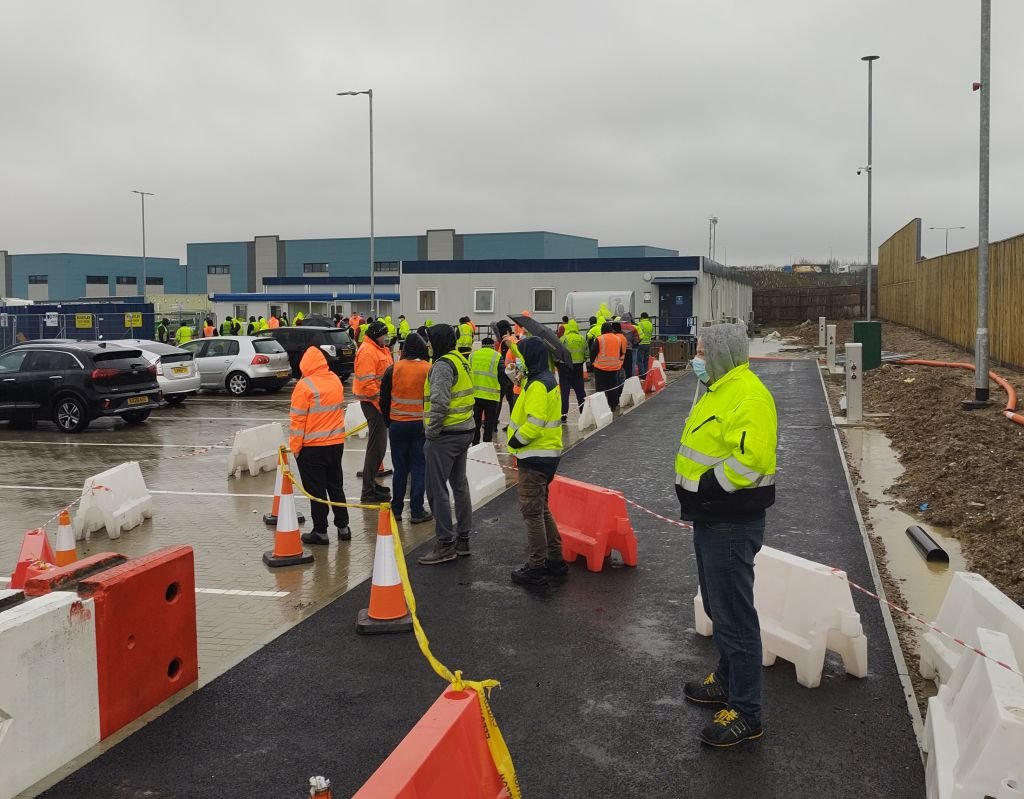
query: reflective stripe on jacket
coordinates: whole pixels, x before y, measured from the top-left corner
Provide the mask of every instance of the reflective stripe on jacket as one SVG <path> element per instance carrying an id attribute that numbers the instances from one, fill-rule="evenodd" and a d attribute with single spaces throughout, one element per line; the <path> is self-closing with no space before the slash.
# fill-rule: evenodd
<path id="1" fill-rule="evenodd" d="M 598 347 L 598 353 L 593 363 L 593 367 L 598 370 L 616 372 L 622 367 L 624 357 L 623 340 L 619 334 L 611 333 L 600 334 L 597 339 Z"/>
<path id="2" fill-rule="evenodd" d="M 501 359 L 500 353 L 490 348 L 482 348 L 472 353 L 470 360 L 474 390 L 474 397 L 489 400 L 500 400 L 500 386 L 498 376 L 498 370 Z"/>
<path id="3" fill-rule="evenodd" d="M 303 356 L 299 366 L 303 376 L 296 384 L 291 397 L 289 447 L 293 454 L 298 455 L 303 446 L 325 446 L 344 443 L 345 438 L 344 421 L 344 390 L 339 378 L 330 371 L 325 356 L 318 348 L 310 347 Z"/>
<path id="4" fill-rule="evenodd" d="M 455 369 L 456 378 L 452 386 L 451 397 L 447 411 L 442 421 L 442 427 L 448 427 L 460 424 L 471 419 L 473 415 L 474 404 L 474 389 L 469 364 L 464 356 L 453 351 L 445 354 L 440 360 L 448 360 Z M 423 388 L 425 422 L 431 411 L 430 388 L 429 374 Z"/>
<path id="5" fill-rule="evenodd" d="M 389 414 L 391 421 L 398 422 L 423 421 L 424 416 L 424 388 L 431 365 L 428 361 L 415 359 L 403 359 L 395 363 L 392 373 L 391 401 Z"/>
<path id="6" fill-rule="evenodd" d="M 561 421 L 561 400 L 560 391 L 557 385 L 550 390 L 540 380 L 527 380 L 524 390 L 513 407 L 507 432 L 510 443 L 514 437 L 526 444 L 522 447 L 514 447 L 509 443 L 509 450 L 518 457 L 527 458 L 552 458 L 561 457 L 563 450 L 563 433 Z"/>
<path id="7" fill-rule="evenodd" d="M 389 349 L 379 346 L 374 340 L 366 338 L 360 347 L 355 358 L 353 378 L 353 394 L 359 400 L 373 403 L 379 410 L 380 388 L 380 381 L 386 369 L 394 363 Z"/>

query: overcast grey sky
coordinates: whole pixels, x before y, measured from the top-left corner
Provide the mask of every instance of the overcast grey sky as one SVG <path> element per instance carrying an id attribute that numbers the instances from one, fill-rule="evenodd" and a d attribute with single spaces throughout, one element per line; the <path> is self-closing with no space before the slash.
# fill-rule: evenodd
<path id="1" fill-rule="evenodd" d="M 740 263 L 864 257 L 866 183 L 855 171 L 866 162 L 866 66 L 859 57 L 878 53 L 875 69 L 875 245 L 916 215 L 928 225 L 967 225 L 951 234 L 951 249 L 976 244 L 978 131 L 979 0 L 638 0 L 520 0 L 514 4 L 467 0 L 270 3 L 257 0 L 33 2 L 3 4 L 0 61 L 0 248 L 14 253 L 59 251 L 137 254 L 141 247 L 137 188 L 157 193 L 147 201 L 148 253 L 184 259 L 186 242 L 243 240 L 269 233 L 291 238 L 365 235 L 368 229 L 366 98 L 335 98 L 336 90 L 374 88 L 377 234 L 398 235 L 451 226 L 461 233 L 542 229 L 596 237 L 605 245 L 642 243 L 706 254 L 708 215 L 718 215 L 718 260 Z M 1024 1 L 993 0 L 992 238 L 1024 233 L 1024 105 L 1022 101 Z M 924 231 L 924 252 L 942 252 L 942 233 Z"/>

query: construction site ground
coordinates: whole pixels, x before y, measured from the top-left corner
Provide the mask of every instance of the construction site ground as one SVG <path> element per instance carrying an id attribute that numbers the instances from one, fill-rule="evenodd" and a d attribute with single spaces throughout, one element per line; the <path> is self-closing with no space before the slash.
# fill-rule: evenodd
<path id="1" fill-rule="evenodd" d="M 524 560 L 525 536 L 514 489 L 485 505 L 475 516 L 473 555 L 439 567 L 409 566 L 423 624 L 438 659 L 472 679 L 498 678 L 492 702 L 527 797 L 651 796 L 916 797 L 923 795 L 923 770 L 901 675 L 879 604 L 860 594 L 853 595 L 869 640 L 869 676 L 850 678 L 831 654 L 819 689 L 801 688 L 789 662 L 765 669 L 765 737 L 754 744 L 726 751 L 707 751 L 695 737 L 712 713 L 682 701 L 682 682 L 705 674 L 715 663 L 714 645 L 692 629 L 696 570 L 689 530 L 635 509 L 629 511 L 639 542 L 639 567 L 608 566 L 594 574 L 577 562 L 565 582 L 540 591 L 511 585 L 507 574 Z M 190 456 L 154 467 L 153 488 L 175 485 L 152 520 L 115 543 L 120 549 L 184 542 L 196 545 L 199 586 L 258 593 L 207 595 L 206 602 L 239 603 L 214 628 L 229 641 L 235 625 L 253 625 L 247 644 L 218 657 L 209 627 L 201 658 L 214 658 L 220 674 L 180 702 L 46 791 L 44 797 L 301 797 L 310 774 L 328 775 L 338 796 L 352 795 L 444 689 L 409 635 L 359 637 L 354 630 L 357 612 L 367 606 L 374 520 L 369 512 L 355 511 L 351 546 L 330 545 L 310 567 L 271 572 L 258 563 L 271 538 L 257 521 L 269 499 L 271 475 L 233 483 L 223 476 L 227 451 L 214 450 L 212 457 Z M 776 396 L 780 421 L 778 504 L 769 511 L 766 544 L 844 569 L 860 585 L 873 586 L 871 565 L 815 363 L 805 360 L 760 362 L 754 365 Z M 661 516 L 678 517 L 671 464 L 696 384 L 688 372 L 657 396 L 569 450 L 561 473 L 618 490 Z M 86 474 L 146 450 L 100 454 L 101 447 L 83 448 L 65 463 L 26 444 L 17 450 L 24 482 L 44 489 L 1 488 L 18 528 L 39 524 Z M 413 555 L 425 549 L 427 535 L 404 526 Z M 182 440 L 189 444 L 216 442 L 223 426 Z M 284 408 L 267 406 L 263 417 L 280 419 Z M 15 546 L 6 540 L 0 556 L 7 562 Z M 194 485 L 196 497 L 185 499 L 182 482 Z M 90 549 L 107 547 L 94 533 Z"/>

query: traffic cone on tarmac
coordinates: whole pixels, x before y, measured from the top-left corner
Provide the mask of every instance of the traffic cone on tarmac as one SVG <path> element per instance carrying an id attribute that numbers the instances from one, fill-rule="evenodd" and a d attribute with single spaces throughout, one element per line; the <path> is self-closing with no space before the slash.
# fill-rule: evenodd
<path id="1" fill-rule="evenodd" d="M 66 508 L 59 515 L 55 551 L 55 565 L 63 566 L 73 563 L 77 560 L 77 550 L 69 512 Z"/>
<path id="2" fill-rule="evenodd" d="M 315 556 L 303 549 L 295 506 L 291 480 L 283 478 L 273 551 L 263 554 L 263 561 L 269 568 L 295 565 L 313 562 Z"/>
<path id="3" fill-rule="evenodd" d="M 664 370 L 666 363 L 663 346 L 659 346 L 659 351 L 658 360 L 662 370 Z"/>
<path id="4" fill-rule="evenodd" d="M 375 556 L 369 607 L 359 611 L 356 628 L 359 634 L 374 634 L 413 631 L 412 620 L 407 608 L 394 548 L 394 541 L 391 530 L 391 510 L 387 503 L 381 505 L 379 516 Z"/>
<path id="5" fill-rule="evenodd" d="M 272 526 L 277 524 L 282 489 L 283 473 L 283 463 L 279 460 L 276 476 L 274 494 L 271 512 L 263 515 L 263 520 L 265 524 Z M 300 524 L 305 522 L 305 519 L 301 512 L 296 511 L 297 520 Z"/>

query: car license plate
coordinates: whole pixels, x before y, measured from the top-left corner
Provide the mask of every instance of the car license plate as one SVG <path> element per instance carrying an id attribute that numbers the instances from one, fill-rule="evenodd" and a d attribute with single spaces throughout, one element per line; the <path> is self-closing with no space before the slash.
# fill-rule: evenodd
<path id="1" fill-rule="evenodd" d="M 139 396 L 137 397 L 131 397 L 127 399 L 127 405 L 139 405 L 148 404 L 149 400 L 149 396 Z"/>
<path id="2" fill-rule="evenodd" d="M 172 373 L 175 375 L 186 375 L 190 372 L 188 367 L 172 367 Z"/>
<path id="3" fill-rule="evenodd" d="M 290 377 L 291 372 L 286 370 L 284 371 L 280 371 L 276 373 L 276 377 L 283 379 Z"/>

